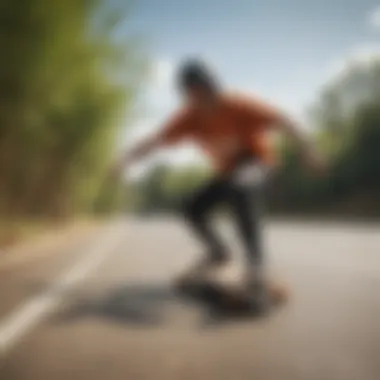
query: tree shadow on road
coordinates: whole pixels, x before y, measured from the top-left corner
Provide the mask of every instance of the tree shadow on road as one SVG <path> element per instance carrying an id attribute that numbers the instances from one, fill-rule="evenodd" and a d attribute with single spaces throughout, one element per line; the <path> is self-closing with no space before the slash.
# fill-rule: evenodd
<path id="1" fill-rule="evenodd" d="M 121 324 L 138 327 L 156 327 L 170 322 L 174 317 L 183 318 L 184 315 L 189 314 L 196 309 L 201 312 L 199 327 L 203 328 L 220 325 L 232 320 L 242 319 L 242 315 L 239 316 L 231 314 L 215 313 L 211 306 L 206 304 L 184 296 L 174 290 L 170 285 L 160 284 L 152 284 L 131 283 L 109 290 L 106 294 L 95 296 L 88 295 L 76 297 L 68 301 L 63 311 L 57 314 L 52 320 L 56 323 L 66 323 L 75 322 L 82 319 L 94 317 Z"/>

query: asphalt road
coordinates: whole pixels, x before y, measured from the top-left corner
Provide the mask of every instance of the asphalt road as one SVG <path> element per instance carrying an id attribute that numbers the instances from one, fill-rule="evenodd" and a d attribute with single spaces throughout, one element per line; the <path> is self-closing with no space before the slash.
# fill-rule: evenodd
<path id="1" fill-rule="evenodd" d="M 116 220 L 102 231 L 73 244 L 62 252 L 0 272 L 0 347 L 1 351 L 0 380 L 133 379 L 168 379 L 243 380 L 247 379 L 288 380 L 379 380 L 380 373 L 380 226 L 351 224 L 270 222 L 267 231 L 268 264 L 273 274 L 287 283 L 291 291 L 291 301 L 264 319 L 230 320 L 214 319 L 199 305 L 186 302 L 171 291 L 170 280 L 195 258 L 199 249 L 181 225 L 173 220 Z M 223 227 L 235 253 L 239 253 L 232 230 Z"/>

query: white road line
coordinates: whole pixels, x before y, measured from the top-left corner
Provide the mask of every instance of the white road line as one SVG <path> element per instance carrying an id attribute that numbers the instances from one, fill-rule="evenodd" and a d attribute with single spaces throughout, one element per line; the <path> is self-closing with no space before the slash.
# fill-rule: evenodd
<path id="1" fill-rule="evenodd" d="M 4 354 L 17 343 L 26 334 L 59 305 L 65 293 L 74 285 L 85 278 L 92 271 L 102 264 L 109 254 L 116 249 L 124 237 L 125 225 L 118 223 L 110 226 L 100 238 L 96 239 L 82 259 L 71 268 L 68 272 L 63 274 L 51 287 L 41 294 L 34 297 L 19 307 L 9 316 L 0 322 L 0 353 Z"/>

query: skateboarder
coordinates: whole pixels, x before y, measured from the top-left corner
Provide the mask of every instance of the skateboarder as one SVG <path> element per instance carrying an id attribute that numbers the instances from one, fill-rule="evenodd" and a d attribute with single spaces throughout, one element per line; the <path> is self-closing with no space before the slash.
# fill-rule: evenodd
<path id="1" fill-rule="evenodd" d="M 285 133 L 297 144 L 309 169 L 320 173 L 324 167 L 323 162 L 308 140 L 288 117 L 275 108 L 259 99 L 227 94 L 212 71 L 201 60 L 186 61 L 178 70 L 178 87 L 184 98 L 184 104 L 155 135 L 146 140 L 120 158 L 113 169 L 114 174 L 118 173 L 126 166 L 156 149 L 172 145 L 187 140 L 199 145 L 209 156 L 215 167 L 215 173 L 213 178 L 184 202 L 183 214 L 197 236 L 205 244 L 206 254 L 184 276 L 206 275 L 212 271 L 222 270 L 228 264 L 230 257 L 228 250 L 211 226 L 210 214 L 220 203 L 227 205 L 231 213 L 231 219 L 238 230 L 246 255 L 248 266 L 246 281 L 247 286 L 252 288 L 252 292 L 258 292 L 264 279 L 263 268 L 263 251 L 261 237 L 261 209 L 263 188 L 266 178 L 276 163 L 273 151 L 268 140 L 268 133 L 274 130 Z"/>

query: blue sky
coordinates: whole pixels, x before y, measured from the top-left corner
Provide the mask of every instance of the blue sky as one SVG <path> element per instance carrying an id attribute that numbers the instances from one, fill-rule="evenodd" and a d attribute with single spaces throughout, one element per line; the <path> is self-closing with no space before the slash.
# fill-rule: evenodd
<path id="1" fill-rule="evenodd" d="M 176 65 L 183 57 L 201 55 L 213 65 L 227 87 L 261 95 L 297 117 L 302 117 L 304 110 L 317 97 L 318 89 L 342 68 L 347 60 L 376 55 L 380 36 L 380 1 L 366 0 L 332 0 L 324 2 L 320 0 L 136 0 L 126 31 L 133 30 L 143 35 L 149 43 L 149 49 L 153 62 L 152 77 L 146 86 L 144 102 L 148 111 L 136 124 L 131 136 L 141 135 L 152 132 L 176 105 L 178 100 L 173 89 L 173 71 Z M 186 160 L 190 155 L 180 154 Z"/>

